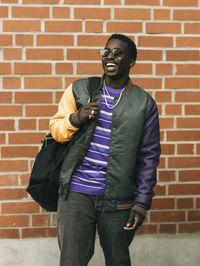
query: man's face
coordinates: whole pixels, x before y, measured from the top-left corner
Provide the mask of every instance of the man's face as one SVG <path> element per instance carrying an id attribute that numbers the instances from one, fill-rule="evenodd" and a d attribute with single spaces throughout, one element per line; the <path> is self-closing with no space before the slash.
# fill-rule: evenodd
<path id="1" fill-rule="evenodd" d="M 102 57 L 102 63 L 105 74 L 108 77 L 116 80 L 128 76 L 130 69 L 134 64 L 134 59 L 130 57 L 127 43 L 122 40 L 118 39 L 112 39 L 106 43 L 105 49 L 109 52 L 107 52 L 108 54 Z M 116 51 L 116 55 L 113 55 L 112 52 L 114 50 Z"/>

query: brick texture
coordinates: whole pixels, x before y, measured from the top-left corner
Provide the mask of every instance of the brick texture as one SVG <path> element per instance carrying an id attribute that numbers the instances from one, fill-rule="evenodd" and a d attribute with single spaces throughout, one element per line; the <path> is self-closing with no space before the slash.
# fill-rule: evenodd
<path id="1" fill-rule="evenodd" d="M 131 78 L 133 82 L 142 87 L 157 101 L 160 117 L 162 153 L 158 170 L 158 178 L 151 210 L 148 214 L 144 225 L 137 234 L 169 234 L 196 233 L 200 232 L 200 96 L 199 68 L 200 52 L 200 0 L 194 0 L 103 0 L 90 0 L 86 1 L 78 0 L 1 0 L 0 11 L 1 28 L 0 39 L 0 168 L 0 238 L 14 238 L 51 237 L 56 236 L 56 214 L 44 212 L 30 197 L 25 190 L 29 180 L 31 168 L 44 136 L 48 131 L 48 123 L 50 116 L 56 112 L 58 103 L 65 88 L 72 82 L 78 78 L 102 74 L 102 68 L 98 50 L 103 48 L 109 35 L 115 32 L 127 34 L 135 41 L 138 47 L 138 59 L 135 67 L 131 72 Z"/>

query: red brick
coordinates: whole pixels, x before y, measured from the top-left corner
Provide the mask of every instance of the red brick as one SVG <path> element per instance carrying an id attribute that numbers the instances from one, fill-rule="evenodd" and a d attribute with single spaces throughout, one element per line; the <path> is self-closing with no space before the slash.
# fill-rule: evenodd
<path id="1" fill-rule="evenodd" d="M 48 32 L 81 32 L 82 30 L 82 23 L 79 21 L 46 21 L 45 24 L 45 31 Z"/>
<path id="2" fill-rule="evenodd" d="M 1 215 L 0 218 L 0 227 L 17 227 L 28 226 L 29 224 L 29 219 L 28 215 L 11 215 L 7 216 Z"/>
<path id="3" fill-rule="evenodd" d="M 14 186 L 18 185 L 18 175 L 16 174 L 1 174 L 0 177 L 0 184 L 1 188 L 3 186 Z"/>
<path id="4" fill-rule="evenodd" d="M 153 34 L 180 34 L 181 32 L 181 23 L 177 23 L 173 22 L 169 23 L 170 22 L 161 22 L 157 23 L 153 22 L 155 23 L 146 23 L 146 33 Z"/>
<path id="5" fill-rule="evenodd" d="M 150 14 L 151 10 L 150 9 L 146 9 L 128 8 L 115 8 L 114 11 L 114 15 L 115 19 L 123 19 L 138 20 L 149 20 L 150 18 Z"/>
<path id="6" fill-rule="evenodd" d="M 35 214 L 33 215 L 32 216 L 32 226 L 49 226 L 50 224 L 50 215 L 48 214 Z"/>
<path id="7" fill-rule="evenodd" d="M 31 202 L 25 201 L 21 201 L 23 202 L 3 202 L 2 205 L 2 214 L 11 214 L 26 213 L 24 214 L 38 213 L 39 211 L 39 205 L 36 203 L 32 201 Z"/>
<path id="8" fill-rule="evenodd" d="M 169 194 L 170 195 L 199 195 L 200 185 L 200 184 L 169 184 L 169 189 L 168 187 L 169 191 L 168 190 Z M 186 164 L 185 167 L 187 168 Z"/>
<path id="9" fill-rule="evenodd" d="M 200 92 L 194 91 L 185 91 L 183 92 L 176 92 L 175 97 L 175 101 L 178 102 L 199 102 L 200 100 Z M 189 107 L 188 105 L 187 110 L 187 114 L 189 114 L 189 112 L 193 112 L 197 107 L 194 107 L 193 111 L 191 106 Z"/>
<path id="10" fill-rule="evenodd" d="M 12 17 L 15 18 L 49 18 L 49 8 L 47 7 L 36 7 L 18 6 L 13 6 L 11 12 L 12 10 Z"/>
<path id="11" fill-rule="evenodd" d="M 161 63 L 163 64 L 156 64 L 156 75 L 172 75 L 172 64 L 165 64 Z"/>
<path id="12" fill-rule="evenodd" d="M 137 231 L 137 235 L 150 234 L 155 234 L 157 231 L 157 225 L 153 224 L 143 224 Z"/>
<path id="13" fill-rule="evenodd" d="M 179 180 L 181 181 L 185 181 L 185 182 L 189 181 L 191 182 L 196 181 L 200 181 L 200 170 L 182 170 L 184 171 L 179 171 Z"/>
<path id="14" fill-rule="evenodd" d="M 189 144 L 183 143 L 185 144 L 177 144 L 177 153 L 180 154 L 194 154 L 194 146 L 193 144 Z"/>
<path id="15" fill-rule="evenodd" d="M 177 127 L 180 128 L 200 128 L 200 118 L 195 118 L 189 117 L 191 118 L 177 118 Z"/>
<path id="16" fill-rule="evenodd" d="M 193 48 L 198 47 L 199 49 L 200 45 L 200 37 L 177 37 L 176 40 L 176 47 L 195 47 Z"/>
<path id="17" fill-rule="evenodd" d="M 106 42 L 107 42 L 108 36 L 100 35 L 101 36 L 97 35 L 88 35 L 86 39 L 86 37 L 82 35 L 78 35 L 77 38 L 77 45 L 80 46 L 88 46 L 90 47 L 92 43 L 92 46 L 100 46 L 104 47 Z"/>
<path id="18" fill-rule="evenodd" d="M 130 74 L 152 74 L 152 64 L 150 63 L 146 64 L 140 63 L 136 63 L 136 65 L 131 69 Z"/>
<path id="19" fill-rule="evenodd" d="M 18 0 L 1 0 L 1 3 L 18 3 Z"/>
<path id="20" fill-rule="evenodd" d="M 11 103 L 12 99 L 12 93 L 10 92 L 0 92 L 0 103 Z"/>
<path id="21" fill-rule="evenodd" d="M 0 63 L 0 74 L 11 74 L 11 64 L 9 63 Z"/>
<path id="22" fill-rule="evenodd" d="M 57 111 L 57 106 L 47 105 L 39 105 L 31 106 L 33 105 L 29 106 L 27 105 L 25 108 L 25 112 L 27 117 L 36 117 L 43 116 L 50 117 L 54 115 Z"/>
<path id="23" fill-rule="evenodd" d="M 166 186 L 157 184 L 154 189 L 155 195 L 158 196 L 162 196 L 166 195 Z"/>
<path id="24" fill-rule="evenodd" d="M 0 144 L 5 144 L 5 134 L 0 134 Z"/>
<path id="25" fill-rule="evenodd" d="M 6 147 L 8 146 L 1 148 L 1 154 L 2 158 L 16 158 L 23 157 L 21 158 L 30 157 L 35 157 L 38 152 L 38 147 L 34 147 L 30 146 L 31 147 L 25 146 L 19 146 L 21 147 L 15 146 Z"/>
<path id="26" fill-rule="evenodd" d="M 166 52 L 166 57 L 167 61 L 199 61 L 200 59 L 200 55 L 198 51 L 196 50 L 169 50 L 167 51 Z"/>
<path id="27" fill-rule="evenodd" d="M 174 144 L 164 143 L 165 144 L 161 144 L 162 155 L 171 155 L 175 153 L 175 145 Z"/>
<path id="28" fill-rule="evenodd" d="M 12 105 L 13 106 L 9 105 L 0 105 L 0 116 L 5 117 L 14 117 L 21 116 L 22 114 L 22 106 Z"/>
<path id="29" fill-rule="evenodd" d="M 70 9 L 71 8 L 62 6 L 60 7 L 53 7 L 53 18 L 70 18 Z"/>
<path id="30" fill-rule="evenodd" d="M 161 118 L 160 116 L 159 120 L 160 124 L 160 128 L 163 129 L 169 129 L 174 127 L 174 118 L 169 118 L 163 117 Z"/>
<path id="31" fill-rule="evenodd" d="M 51 103 L 52 101 L 52 92 L 16 92 L 15 95 L 15 103 Z"/>
<path id="32" fill-rule="evenodd" d="M 199 141 L 200 133 L 200 131 L 195 130 L 195 131 L 190 130 L 192 131 L 187 130 L 181 131 L 175 130 L 177 131 L 168 131 L 167 134 L 167 141 Z"/>
<path id="33" fill-rule="evenodd" d="M 39 74 L 39 75 L 46 74 L 51 74 L 51 64 L 49 63 L 15 63 L 14 66 L 14 73 L 17 74 L 34 74 L 32 75 Z"/>
<path id="34" fill-rule="evenodd" d="M 198 210 L 189 210 L 188 213 L 188 221 L 199 221 L 200 219 L 200 211 Z"/>
<path id="35" fill-rule="evenodd" d="M 162 51 L 160 50 L 144 50 L 138 49 L 137 61 L 161 61 L 162 59 Z M 137 65 L 137 62 L 136 63 Z"/>
<path id="36" fill-rule="evenodd" d="M 0 119 L 0 131 L 6 131 L 15 130 L 15 121 L 10 119 Z"/>
<path id="37" fill-rule="evenodd" d="M 114 33 L 112 32 L 116 32 L 118 31 L 122 33 L 135 33 L 142 32 L 142 23 L 140 22 L 120 22 L 116 21 L 118 22 L 108 22 L 107 25 L 107 32 Z"/>
<path id="38" fill-rule="evenodd" d="M 12 35 L 4 34 L 0 34 L 0 45 L 3 46 L 11 46 L 13 43 L 13 36 Z"/>
<path id="39" fill-rule="evenodd" d="M 0 17 L 3 18 L 7 18 L 8 16 L 8 7 L 6 6 L 1 6 L 0 9 Z"/>
<path id="40" fill-rule="evenodd" d="M 162 85 L 162 80 L 159 78 L 134 78 L 134 83 L 138 85 L 139 86 L 140 86 L 145 89 L 161 89 Z"/>
<path id="41" fill-rule="evenodd" d="M 22 58 L 22 49 L 20 48 L 4 48 L 3 52 L 4 56 L 4 60 L 21 60 Z"/>
<path id="42" fill-rule="evenodd" d="M 175 199 L 173 198 L 154 198 L 152 202 L 152 206 L 151 209 L 154 210 L 159 210 L 170 209 L 174 209 L 175 207 Z"/>
<path id="43" fill-rule="evenodd" d="M 200 23 L 184 23 L 184 33 L 187 34 L 200 34 Z"/>
<path id="44" fill-rule="evenodd" d="M 39 130 L 48 130 L 49 128 L 49 119 L 39 119 Z"/>
<path id="45" fill-rule="evenodd" d="M 200 75 L 200 65 L 198 64 L 186 64 L 188 65 L 182 64 L 177 64 L 176 67 L 176 75 Z"/>
<path id="46" fill-rule="evenodd" d="M 40 46 L 72 46 L 74 43 L 74 39 L 73 35 L 56 35 L 38 34 L 37 37 L 37 45 Z"/>
<path id="47" fill-rule="evenodd" d="M 194 205 L 193 200 L 192 198 L 178 198 L 177 201 L 177 208 L 180 209 L 189 209 L 193 208 Z"/>
<path id="48" fill-rule="evenodd" d="M 200 208 L 200 198 L 197 198 L 196 201 L 196 207 L 199 208 Z"/>
<path id="49" fill-rule="evenodd" d="M 139 36 L 138 39 L 138 46 L 141 47 L 173 47 L 173 39 L 172 37 L 158 36 Z"/>
<path id="50" fill-rule="evenodd" d="M 104 0 L 104 5 L 120 5 L 121 4 L 121 0 Z"/>
<path id="51" fill-rule="evenodd" d="M 24 174 L 20 174 L 20 184 L 23 186 L 27 186 L 29 183 L 30 178 L 30 174 L 26 174 L 28 173 Z"/>
<path id="52" fill-rule="evenodd" d="M 21 87 L 21 79 L 17 77 L 4 77 L 2 78 L 3 84 L 3 88 L 6 89 L 20 89 Z"/>
<path id="53" fill-rule="evenodd" d="M 0 238 L 2 239 L 6 238 L 4 239 L 14 239 L 19 238 L 19 230 L 17 229 L 0 229 Z M 1 0 L 3 1 L 5 0 Z"/>
<path id="54" fill-rule="evenodd" d="M 16 34 L 15 39 L 16 45 L 21 46 L 33 46 L 33 35 L 31 34 Z"/>
<path id="55" fill-rule="evenodd" d="M 6 32 L 39 32 L 41 29 L 41 22 L 38 20 L 4 20 L 3 23 L 3 31 Z"/>
<path id="56" fill-rule="evenodd" d="M 185 21 L 190 20 L 194 21 L 195 20 L 199 21 L 200 14 L 200 10 L 196 9 L 197 10 L 185 9 L 180 10 L 176 9 L 178 10 L 175 9 L 173 12 L 173 18 L 174 20 L 178 20 Z"/>
<path id="57" fill-rule="evenodd" d="M 179 224 L 179 233 L 196 233 L 200 232 L 200 223 L 182 223 L 184 224 Z"/>
<path id="58" fill-rule="evenodd" d="M 110 12 L 111 12 L 110 8 L 97 8 L 91 7 L 93 8 L 74 8 L 74 18 L 77 19 L 101 19 L 106 20 L 111 18 L 111 16 Z"/>
<path id="59" fill-rule="evenodd" d="M 56 63 L 56 74 L 73 74 L 73 65 L 70 63 Z"/>
<path id="60" fill-rule="evenodd" d="M 145 5 L 149 6 L 150 5 L 154 6 L 158 5 L 158 6 L 160 5 L 160 1 L 158 0 L 154 0 L 148 1 L 150 0 L 134 0 L 134 2 L 133 4 L 133 0 L 125 0 L 125 5 L 134 5 L 132 4 L 137 5 Z"/>
<path id="61" fill-rule="evenodd" d="M 178 6 L 182 7 L 187 6 L 198 6 L 198 0 L 164 0 L 163 5 L 166 6 L 176 6 L 174 7 Z"/>
<path id="62" fill-rule="evenodd" d="M 84 48 L 80 49 L 81 48 L 77 49 L 73 48 L 70 49 L 71 48 L 67 49 L 67 59 L 72 60 L 100 60 L 101 58 L 99 54 L 99 49 L 82 49 Z"/>
<path id="63" fill-rule="evenodd" d="M 159 170 L 158 174 L 158 178 L 159 182 L 168 182 L 175 181 L 175 171 L 169 170 Z"/>
<path id="64" fill-rule="evenodd" d="M 27 161 L 23 160 L 1 160 L 0 162 L 0 166 L 1 172 L 12 172 L 27 171 L 28 169 Z"/>
<path id="65" fill-rule="evenodd" d="M 34 119 L 20 119 L 19 122 L 19 130 L 36 130 L 36 120 Z"/>
<path id="66" fill-rule="evenodd" d="M 103 30 L 103 25 L 102 21 L 94 21 L 90 20 L 92 21 L 86 21 L 85 24 L 85 28 L 86 32 L 97 33 L 101 33 Z"/>
<path id="67" fill-rule="evenodd" d="M 1 188 L 0 191 L 0 200 L 16 200 L 25 198 L 27 194 L 24 188 L 23 189 L 15 188 L 8 188 L 10 189 L 5 188 Z M 2 162 L 1 160 L 0 164 L 1 166 L 1 162 Z M 20 171 L 19 169 L 18 171 Z"/>
<path id="68" fill-rule="evenodd" d="M 65 88 L 67 88 L 70 84 L 76 80 L 77 80 L 82 77 L 68 77 L 66 78 L 65 79 Z M 58 99 L 57 97 L 56 101 L 56 103 Z M 63 95 L 63 92 L 62 93 Z"/>
<path id="69" fill-rule="evenodd" d="M 176 234 L 176 224 L 172 224 L 166 223 L 168 224 L 160 224 L 160 226 L 159 233 L 162 234 Z"/>
<path id="70" fill-rule="evenodd" d="M 22 3 L 25 4 L 58 4 L 59 2 L 59 0 L 22 0 Z"/>
<path id="71" fill-rule="evenodd" d="M 49 76 L 51 77 L 25 77 L 24 80 L 24 85 L 25 89 L 58 89 L 62 88 L 62 79 L 59 77 L 55 77 Z"/>
<path id="72" fill-rule="evenodd" d="M 154 20 L 170 20 L 170 13 L 171 13 L 170 9 L 154 9 Z"/>
<path id="73" fill-rule="evenodd" d="M 28 238 L 32 237 L 30 238 L 47 237 L 56 237 L 57 235 L 57 230 L 55 226 L 55 228 L 47 227 L 43 227 L 41 228 L 22 228 L 22 238 Z"/>
<path id="74" fill-rule="evenodd" d="M 90 4 L 95 5 L 100 4 L 100 0 L 87 0 L 87 2 L 80 0 L 64 0 L 64 4 L 79 5 L 88 5 Z"/>
<path id="75" fill-rule="evenodd" d="M 101 63 L 77 63 L 77 74 L 89 74 L 87 73 L 94 74 L 99 74 L 103 73 L 103 71 Z"/>
<path id="76" fill-rule="evenodd" d="M 188 168 L 199 167 L 200 161 L 200 157 L 176 157 L 172 158 L 168 158 L 168 167 L 171 168 Z"/>
<path id="77" fill-rule="evenodd" d="M 164 211 L 160 212 L 160 211 L 151 212 L 150 214 L 150 218 L 151 222 L 180 222 L 185 221 L 185 212 L 183 211 L 175 211 L 169 210 L 171 211 Z"/>
<path id="78" fill-rule="evenodd" d="M 34 133 L 29 132 L 25 133 L 10 133 L 9 136 L 9 144 L 40 144 L 42 139 L 44 139 L 45 135 L 44 133 Z"/>
<path id="79" fill-rule="evenodd" d="M 170 89 L 198 89 L 199 87 L 199 79 L 197 78 L 191 78 L 187 77 L 181 78 L 174 77 L 170 78 L 166 78 L 165 81 L 165 88 Z"/>
<path id="80" fill-rule="evenodd" d="M 156 92 L 155 95 L 155 100 L 158 102 L 171 102 L 172 98 L 171 92 L 161 91 L 160 92 Z"/>
<path id="81" fill-rule="evenodd" d="M 63 49 L 51 49 L 41 48 L 43 49 L 37 48 L 33 48 L 29 49 L 26 49 L 26 59 L 29 60 L 63 60 L 64 58 L 64 56 Z"/>
<path id="82" fill-rule="evenodd" d="M 169 104 L 165 105 L 165 114 L 168 115 L 181 115 L 182 113 L 182 106 L 177 104 Z"/>

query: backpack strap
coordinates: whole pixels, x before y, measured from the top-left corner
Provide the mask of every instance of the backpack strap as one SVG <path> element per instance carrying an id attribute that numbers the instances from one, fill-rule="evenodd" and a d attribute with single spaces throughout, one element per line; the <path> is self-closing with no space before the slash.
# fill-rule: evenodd
<path id="1" fill-rule="evenodd" d="M 88 78 L 89 82 L 88 89 L 90 97 L 92 98 L 92 97 L 94 93 L 100 86 L 101 82 L 101 78 L 99 77 L 90 77 Z"/>

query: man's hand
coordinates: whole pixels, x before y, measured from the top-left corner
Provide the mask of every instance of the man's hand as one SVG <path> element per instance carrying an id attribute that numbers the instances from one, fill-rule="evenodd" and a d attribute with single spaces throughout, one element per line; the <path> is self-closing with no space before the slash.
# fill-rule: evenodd
<path id="1" fill-rule="evenodd" d="M 81 109 L 79 113 L 79 117 L 80 123 L 81 124 L 89 120 L 90 119 L 94 119 L 97 114 L 98 110 L 98 106 L 97 103 L 91 103 L 89 102 L 85 104 Z"/>
<path id="2" fill-rule="evenodd" d="M 132 230 L 136 231 L 143 223 L 144 219 L 144 216 L 140 215 L 141 214 L 133 213 L 135 212 L 131 210 L 130 213 L 130 215 L 127 223 L 125 227 L 124 225 L 124 230 Z"/>

